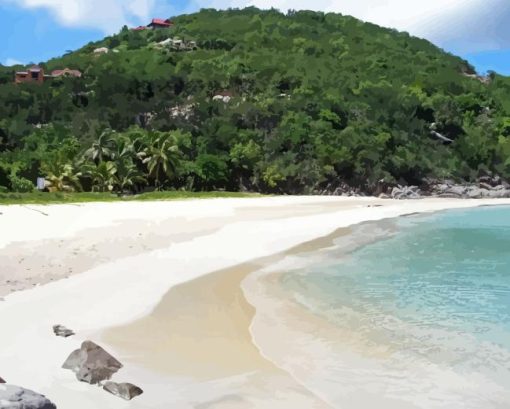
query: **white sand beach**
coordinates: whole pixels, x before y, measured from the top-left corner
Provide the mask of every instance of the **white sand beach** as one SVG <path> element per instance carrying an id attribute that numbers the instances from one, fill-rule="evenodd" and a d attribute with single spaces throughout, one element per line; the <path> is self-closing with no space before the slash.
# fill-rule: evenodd
<path id="1" fill-rule="evenodd" d="M 477 200 L 429 199 L 402 201 L 362 198 L 286 196 L 278 197 L 147 202 L 93 203 L 76 205 L 22 206 L 0 206 L 0 297 L 5 298 L 0 303 L 0 376 L 10 383 L 34 390 L 45 395 L 61 409 L 170 408 L 330 408 L 328 404 L 302 386 L 296 379 L 261 355 L 252 341 L 249 329 L 254 313 L 253 308 L 243 296 L 241 284 L 246 272 L 271 261 L 271 257 L 354 224 L 408 214 L 487 205 L 510 205 L 510 199 Z M 100 388 L 79 382 L 73 372 L 60 368 L 68 355 L 86 339 L 97 342 L 125 365 L 112 379 L 118 382 L 130 382 L 142 387 L 144 394 L 128 402 L 107 393 Z M 76 335 L 67 339 L 56 337 L 51 330 L 56 323 L 74 329 Z"/>

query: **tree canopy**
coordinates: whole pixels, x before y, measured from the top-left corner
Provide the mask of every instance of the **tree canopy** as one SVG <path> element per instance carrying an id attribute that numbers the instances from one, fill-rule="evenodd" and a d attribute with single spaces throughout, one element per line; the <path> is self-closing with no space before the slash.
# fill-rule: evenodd
<path id="1" fill-rule="evenodd" d="M 347 184 L 366 192 L 375 193 L 381 184 L 421 184 L 428 178 L 470 180 L 488 172 L 510 178 L 510 79 L 495 73 L 480 78 L 469 63 L 444 51 L 424 40 L 338 14 L 303 11 L 283 12 L 248 8 L 220 11 L 205 9 L 193 14 L 171 17 L 176 26 L 168 29 L 133 31 L 128 29 L 60 57 L 39 64 L 47 72 L 68 67 L 82 71 L 82 78 L 55 78 L 40 84 L 13 84 L 14 71 L 23 67 L 0 67 L 0 186 L 14 190 L 28 190 L 38 176 L 46 176 L 54 190 L 140 190 L 148 188 L 205 190 L 218 189 L 290 193 L 310 193 Z M 170 39 L 197 45 L 179 49 Z M 108 54 L 93 53 L 98 47 L 108 47 Z"/>

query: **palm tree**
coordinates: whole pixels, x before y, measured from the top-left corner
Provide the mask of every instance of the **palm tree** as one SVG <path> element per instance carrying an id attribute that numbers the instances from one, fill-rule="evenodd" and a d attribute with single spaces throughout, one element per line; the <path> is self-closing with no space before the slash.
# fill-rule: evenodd
<path id="1" fill-rule="evenodd" d="M 155 186 L 158 191 L 161 187 L 160 179 L 162 174 L 170 178 L 175 172 L 179 163 L 180 152 L 174 137 L 170 133 L 156 132 L 149 132 L 149 142 L 141 155 L 142 161 L 147 167 L 150 177 L 153 177 L 155 181 Z"/>
<path id="2" fill-rule="evenodd" d="M 118 162 L 116 169 L 116 174 L 114 178 L 115 183 L 117 190 L 120 194 L 126 192 L 128 189 L 131 190 L 138 184 L 146 182 L 146 178 L 144 176 L 136 167 L 132 162 L 127 160 Z"/>
<path id="3" fill-rule="evenodd" d="M 124 160 L 129 160 L 136 156 L 135 151 L 134 145 L 128 137 L 123 135 L 121 135 L 114 139 L 115 145 L 115 150 L 112 150 L 111 156 L 115 161 Z"/>
<path id="4" fill-rule="evenodd" d="M 117 169 L 116 164 L 110 161 L 100 162 L 97 166 L 92 166 L 88 173 L 92 180 L 92 190 L 102 192 L 112 191 L 116 182 L 116 177 Z"/>
<path id="5" fill-rule="evenodd" d="M 48 183 L 48 188 L 50 192 L 71 192 L 77 190 L 81 190 L 81 186 L 79 178 L 83 175 L 81 172 L 75 170 L 75 168 L 71 162 L 65 160 L 59 155 L 49 161 L 42 164 L 41 169 L 45 176 Z"/>
<path id="6" fill-rule="evenodd" d="M 111 158 L 113 153 L 112 150 L 114 144 L 114 140 L 112 136 L 114 132 L 110 129 L 106 129 L 99 135 L 97 139 L 92 145 L 84 154 L 91 159 L 96 163 L 100 163 L 107 158 Z"/>

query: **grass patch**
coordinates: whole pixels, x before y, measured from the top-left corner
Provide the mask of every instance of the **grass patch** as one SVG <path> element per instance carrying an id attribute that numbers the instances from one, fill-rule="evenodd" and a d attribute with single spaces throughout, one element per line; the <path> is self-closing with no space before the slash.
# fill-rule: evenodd
<path id="1" fill-rule="evenodd" d="M 0 204 L 4 205 L 17 204 L 47 204 L 70 203 L 102 202 L 147 201 L 170 200 L 195 199 L 224 198 L 260 197 L 262 195 L 254 193 L 229 192 L 220 191 L 206 192 L 172 191 L 163 191 L 159 192 L 153 192 L 136 195 L 120 197 L 110 193 L 64 193 L 60 192 L 56 193 L 37 192 L 31 193 L 0 193 Z"/>

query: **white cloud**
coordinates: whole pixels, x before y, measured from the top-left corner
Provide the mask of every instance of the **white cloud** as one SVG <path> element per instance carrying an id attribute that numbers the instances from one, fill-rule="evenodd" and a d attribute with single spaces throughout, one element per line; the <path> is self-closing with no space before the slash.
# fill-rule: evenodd
<path id="1" fill-rule="evenodd" d="M 130 25 L 142 23 L 149 19 L 156 0 L 0 0 L 0 3 L 11 3 L 25 8 L 34 9 L 40 8 L 50 11 L 61 24 L 65 26 L 71 26 L 95 28 L 99 29 L 107 33 L 112 33 L 117 31 L 125 24 Z"/>
<path id="2" fill-rule="evenodd" d="M 24 64 L 22 62 L 12 58 L 8 58 L 3 65 L 11 67 L 10 66 L 20 65 Z"/>
<path id="3" fill-rule="evenodd" d="M 132 15 L 134 15 L 141 19 L 149 19 L 150 16 L 155 4 L 155 0 L 146 0 L 142 1 L 138 0 L 126 0 L 126 6 Z"/>
<path id="4" fill-rule="evenodd" d="M 256 6 L 262 8 L 275 8 L 285 11 L 292 9 L 298 10 L 303 9 L 337 12 L 352 16 L 384 26 L 406 31 L 412 34 L 429 39 L 440 45 L 459 52 L 464 52 L 503 48 L 510 48 L 510 29 L 507 25 L 510 20 L 510 1 L 506 0 L 198 0 L 201 7 L 232 7 Z"/>

